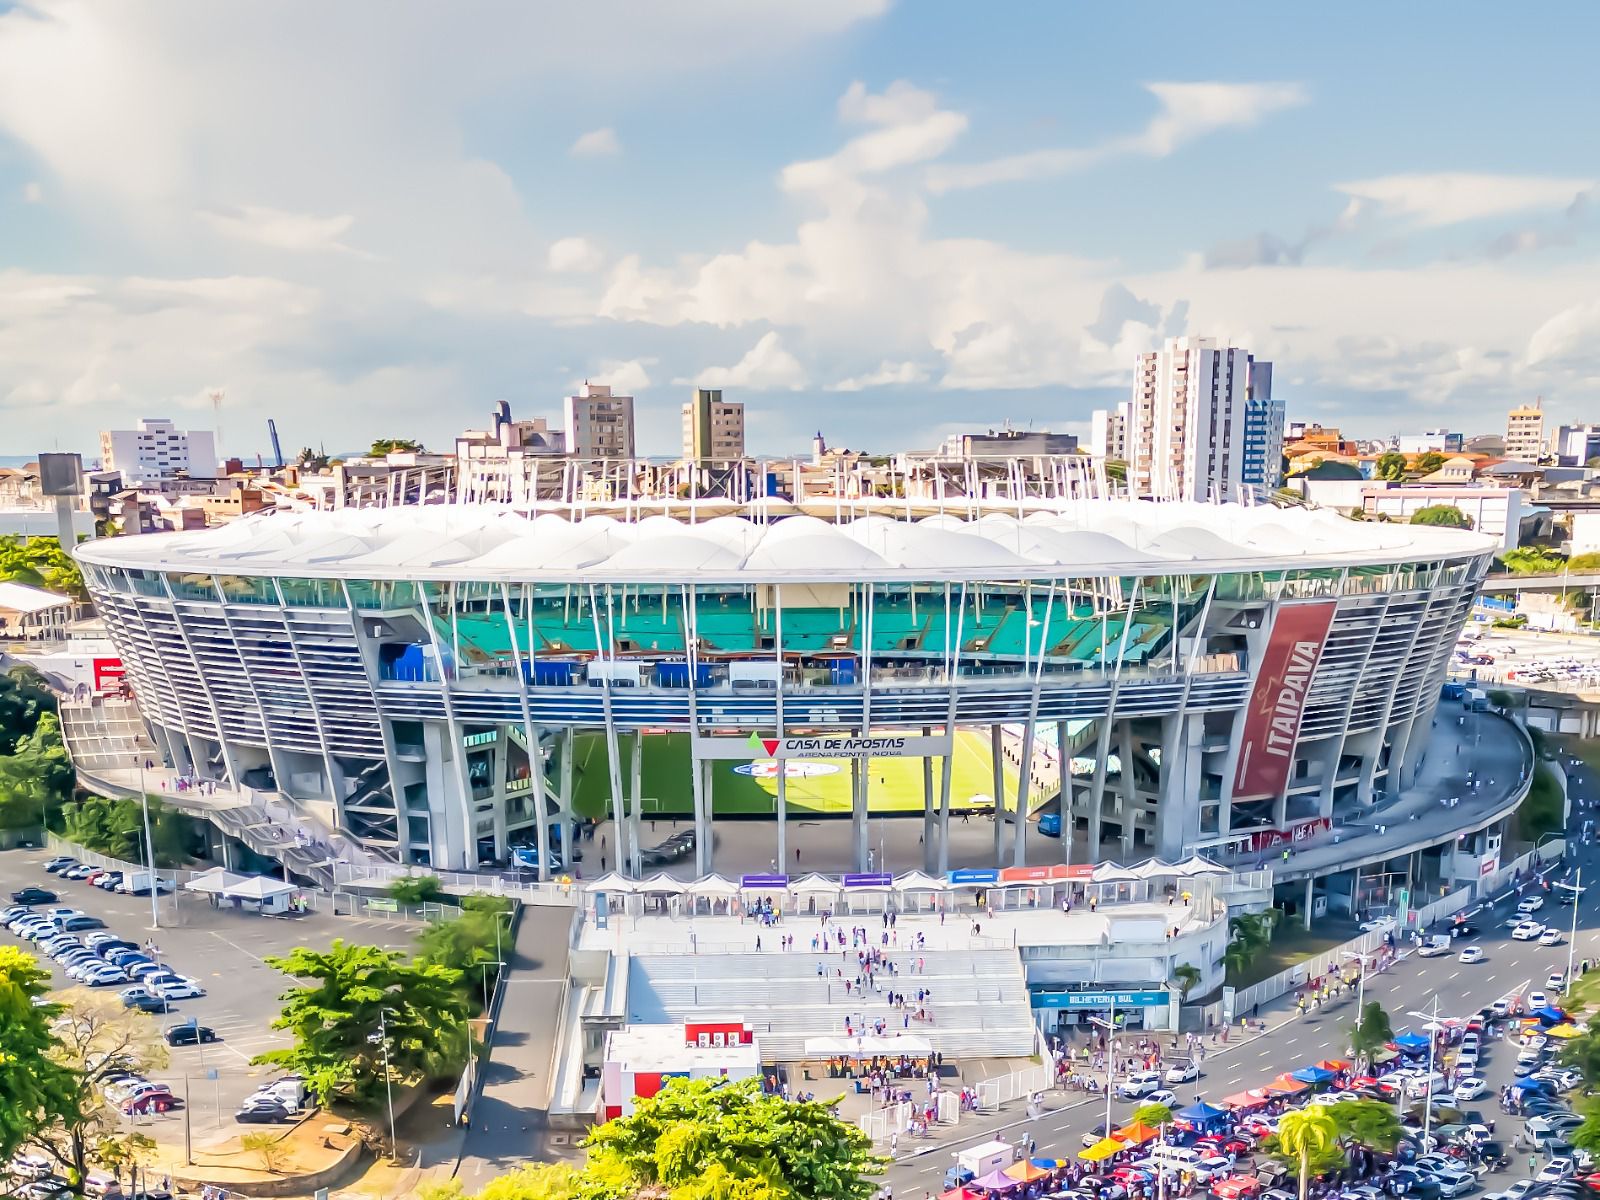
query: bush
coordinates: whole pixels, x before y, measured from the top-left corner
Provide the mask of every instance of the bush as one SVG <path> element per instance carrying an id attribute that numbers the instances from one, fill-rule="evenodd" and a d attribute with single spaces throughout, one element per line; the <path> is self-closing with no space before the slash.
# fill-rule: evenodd
<path id="1" fill-rule="evenodd" d="M 1490 703 L 1501 709 L 1509 709 L 1521 706 L 1524 700 L 1524 696 L 1502 689 L 1492 689 L 1485 694 Z"/>
<path id="2" fill-rule="evenodd" d="M 1421 507 L 1411 515 L 1409 523 L 1415 525 L 1438 526 L 1465 529 L 1469 530 L 1473 528 L 1472 520 L 1460 509 L 1454 505 L 1436 504 Z"/>
<path id="3" fill-rule="evenodd" d="M 1568 572 L 1589 572 L 1600 571 L 1600 552 L 1586 552 L 1575 555 L 1568 559 L 1566 564 Z"/>
<path id="4" fill-rule="evenodd" d="M 388 889 L 388 895 L 399 902 L 409 904 L 419 904 L 442 901 L 445 896 L 440 879 L 433 875 L 417 875 L 393 881 Z"/>
<path id="5" fill-rule="evenodd" d="M 1564 826 L 1564 796 L 1552 768 L 1544 762 L 1537 762 L 1529 793 L 1517 810 L 1518 834 L 1521 840 L 1533 843 L 1546 834 L 1560 831 Z"/>

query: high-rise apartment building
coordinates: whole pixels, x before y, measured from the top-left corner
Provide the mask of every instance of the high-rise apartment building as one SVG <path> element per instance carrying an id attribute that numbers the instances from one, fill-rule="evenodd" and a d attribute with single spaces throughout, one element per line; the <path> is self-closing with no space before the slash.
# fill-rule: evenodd
<path id="1" fill-rule="evenodd" d="M 1090 455 L 1103 460 L 1125 461 L 1127 454 L 1126 436 L 1129 402 L 1122 402 L 1113 409 L 1096 410 L 1091 414 Z"/>
<path id="2" fill-rule="evenodd" d="M 1525 405 L 1509 410 L 1507 417 L 1507 428 L 1505 440 L 1505 454 L 1507 458 L 1536 463 L 1545 451 L 1545 439 L 1541 397 L 1537 397 L 1531 406 Z"/>
<path id="3" fill-rule="evenodd" d="M 743 459 L 745 452 L 745 419 L 744 404 L 739 402 L 724 402 L 721 389 L 696 388 L 691 399 L 682 406 L 682 434 L 683 456 L 687 461 L 700 463 L 713 462 L 724 463 Z"/>
<path id="4" fill-rule="evenodd" d="M 1272 363 L 1250 356 L 1248 365 L 1244 441 L 1240 483 L 1272 491 L 1282 486 L 1282 466 L 1286 408 L 1284 402 L 1272 398 Z"/>
<path id="5" fill-rule="evenodd" d="M 1221 346 L 1212 338 L 1183 337 L 1168 339 L 1161 351 L 1139 355 L 1127 417 L 1126 440 L 1129 492 L 1136 496 L 1204 501 L 1234 499 L 1243 481 L 1247 399 L 1251 356 L 1242 348 Z"/>
<path id="6" fill-rule="evenodd" d="M 136 486 L 182 475 L 197 478 L 215 478 L 219 467 L 212 431 L 179 431 L 169 418 L 142 418 L 137 429 L 100 431 L 102 470 L 120 472 L 126 486 Z"/>
<path id="7" fill-rule="evenodd" d="M 568 456 L 581 459 L 632 459 L 635 455 L 634 397 L 613 395 L 610 386 L 585 383 L 576 395 L 565 397 L 563 403 L 565 444 Z"/>

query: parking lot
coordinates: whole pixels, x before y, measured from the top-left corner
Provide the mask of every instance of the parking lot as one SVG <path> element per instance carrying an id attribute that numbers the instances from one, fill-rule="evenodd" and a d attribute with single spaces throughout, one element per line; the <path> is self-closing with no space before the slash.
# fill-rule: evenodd
<path id="1" fill-rule="evenodd" d="M 418 925 L 370 918 L 336 917 L 315 913 L 289 919 L 215 909 L 205 897 L 183 893 L 158 898 L 160 928 L 152 932 L 150 899 L 105 892 L 81 881 L 61 880 L 41 869 L 54 853 L 43 851 L 0 852 L 0 908 L 10 903 L 10 893 L 31 884 L 57 893 L 59 902 L 99 918 L 119 937 L 140 946 L 153 940 L 161 962 L 202 985 L 206 996 L 173 1002 L 173 1012 L 148 1018 L 160 1029 L 194 1019 L 215 1031 L 219 1040 L 209 1045 L 173 1047 L 169 1067 L 150 1076 L 169 1085 L 176 1096 L 189 1098 L 189 1117 L 196 1143 L 239 1130 L 233 1116 L 241 1100 L 279 1072 L 249 1064 L 253 1056 L 288 1043 L 287 1036 L 269 1028 L 279 1009 L 278 998 L 291 981 L 263 960 L 301 946 L 324 948 L 336 938 L 402 950 L 412 949 Z M 151 1137 L 181 1144 L 185 1117 L 181 1109 L 165 1114 L 125 1119 Z M 52 968 L 55 989 L 76 986 L 50 958 L 41 956 L 41 965 Z M 21 940 L 0 926 L 0 943 L 16 944 Z M 37 955 L 37 947 L 23 941 L 24 948 Z M 121 986 L 100 989 L 115 995 Z"/>
<path id="2" fill-rule="evenodd" d="M 1459 678 L 1475 672 L 1478 682 L 1489 684 L 1502 682 L 1544 688 L 1575 689 L 1600 687 L 1600 638 L 1577 635 L 1486 629 L 1479 636 L 1463 638 L 1452 663 L 1452 670 Z"/>

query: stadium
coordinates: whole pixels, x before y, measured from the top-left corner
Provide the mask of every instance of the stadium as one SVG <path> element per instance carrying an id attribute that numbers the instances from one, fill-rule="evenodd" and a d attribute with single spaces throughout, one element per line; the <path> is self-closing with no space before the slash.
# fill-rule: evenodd
<path id="1" fill-rule="evenodd" d="M 506 863 L 519 845 L 541 877 L 558 870 L 574 818 L 610 819 L 625 872 L 662 863 L 642 825 L 667 816 L 688 826 L 683 872 L 715 870 L 720 834 L 738 827 L 764 848 L 726 861 L 732 872 L 789 862 L 817 829 L 849 833 L 842 870 L 870 871 L 885 820 L 929 871 L 1025 864 L 1044 842 L 1055 862 L 1253 852 L 1325 827 L 1336 808 L 1369 804 L 1406 783 L 1420 756 L 1451 652 L 1495 543 L 1461 530 L 1350 521 L 1325 510 L 1099 499 L 924 502 L 832 498 L 808 502 L 567 504 L 552 512 L 477 503 L 261 514 L 208 530 L 95 540 L 77 550 L 94 600 L 121 657 L 152 763 L 227 793 L 270 798 L 348 853 L 454 870 Z M 108 776 L 144 750 L 68 732 L 82 774 Z M 977 812 L 993 822 L 993 843 L 952 849 L 951 828 Z"/>

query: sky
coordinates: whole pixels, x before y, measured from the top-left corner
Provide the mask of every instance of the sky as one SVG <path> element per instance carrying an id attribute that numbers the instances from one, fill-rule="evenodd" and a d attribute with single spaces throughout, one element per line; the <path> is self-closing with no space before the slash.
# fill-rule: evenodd
<path id="1" fill-rule="evenodd" d="M 98 431 L 155 415 L 210 429 L 220 389 L 222 451 L 255 461 L 274 417 L 286 447 L 355 448 L 386 435 L 443 447 L 505 398 L 518 416 L 558 417 L 561 398 L 587 379 L 637 396 L 640 453 L 676 453 L 680 404 L 697 384 L 746 402 L 752 453 L 805 452 L 818 429 L 832 445 L 881 450 L 930 446 L 949 432 L 1001 426 L 1086 433 L 1089 411 L 1126 396 L 1136 355 L 1177 333 L 1223 338 L 1275 363 L 1274 392 L 1299 417 L 1372 437 L 1436 427 L 1503 432 L 1505 409 L 1541 394 L 1554 422 L 1600 419 L 1600 90 L 1592 85 L 1600 7 L 1591 3 L 1243 4 L 973 4 L 968 0 L 723 0 L 523 2 L 0 0 L 0 453 L 96 448 Z"/>

